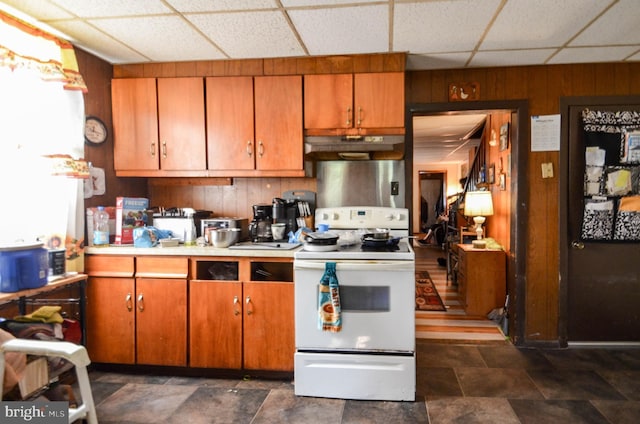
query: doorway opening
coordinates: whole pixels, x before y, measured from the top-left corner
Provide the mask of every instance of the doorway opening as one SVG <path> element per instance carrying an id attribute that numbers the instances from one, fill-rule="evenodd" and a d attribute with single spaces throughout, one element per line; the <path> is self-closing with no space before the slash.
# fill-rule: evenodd
<path id="1" fill-rule="evenodd" d="M 407 106 L 405 126 L 406 130 L 406 185 L 411 188 L 407 193 L 410 217 L 414 231 L 421 226 L 420 207 L 420 170 L 435 169 L 436 165 L 426 166 L 422 163 L 414 163 L 414 118 L 420 117 L 452 115 L 493 114 L 497 113 L 509 115 L 510 151 L 508 161 L 502 161 L 505 174 L 509 173 L 510 177 L 504 190 L 510 193 L 504 205 L 504 214 L 507 224 L 504 236 L 504 248 L 507 253 L 507 291 L 510 300 L 507 308 L 508 318 L 508 335 L 515 345 L 524 343 L 526 276 L 525 272 L 527 227 L 525 218 L 528 206 L 526 176 L 529 140 L 528 127 L 528 104 L 526 100 L 506 100 L 499 101 L 411 104 Z M 449 172 L 447 178 L 458 181 L 469 164 L 455 167 L 456 173 Z M 459 189 L 451 184 L 449 188 Z"/>

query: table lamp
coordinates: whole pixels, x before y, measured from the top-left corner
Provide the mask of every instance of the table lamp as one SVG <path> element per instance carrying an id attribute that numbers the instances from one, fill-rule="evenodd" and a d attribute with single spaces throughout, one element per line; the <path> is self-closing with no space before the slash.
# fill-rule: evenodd
<path id="1" fill-rule="evenodd" d="M 486 248 L 486 242 L 482 238 L 483 231 L 482 226 L 485 221 L 485 217 L 493 214 L 492 196 L 490 191 L 471 191 L 466 193 L 464 204 L 464 215 L 473 217 L 477 239 L 472 242 L 474 248 Z"/>

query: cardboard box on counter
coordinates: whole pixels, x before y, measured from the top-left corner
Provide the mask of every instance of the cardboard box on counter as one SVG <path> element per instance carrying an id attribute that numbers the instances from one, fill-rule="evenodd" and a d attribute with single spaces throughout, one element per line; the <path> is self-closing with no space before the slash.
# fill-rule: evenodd
<path id="1" fill-rule="evenodd" d="M 93 246 L 93 234 L 94 224 L 93 217 L 99 208 L 95 207 L 89 207 L 86 211 L 86 216 L 87 236 L 85 240 L 87 246 Z M 111 244 L 115 242 L 116 226 L 116 206 L 104 206 L 105 210 L 109 216 L 109 241 Z"/>
<path id="2" fill-rule="evenodd" d="M 148 199 L 144 198 L 116 197 L 116 223 L 115 244 L 133 244 L 133 228 L 147 225 L 147 216 L 145 212 L 148 208 L 149 203 Z"/>

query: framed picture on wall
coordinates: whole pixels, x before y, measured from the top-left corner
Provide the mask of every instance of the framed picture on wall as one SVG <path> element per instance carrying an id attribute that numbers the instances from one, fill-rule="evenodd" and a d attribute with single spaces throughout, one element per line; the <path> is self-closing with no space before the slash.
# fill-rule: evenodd
<path id="1" fill-rule="evenodd" d="M 495 164 L 491 164 L 488 171 L 488 183 L 490 184 L 494 184 L 495 182 Z"/>
<path id="2" fill-rule="evenodd" d="M 507 150 L 509 146 L 509 125 L 510 124 L 506 123 L 500 127 L 500 137 L 499 150 L 502 151 Z"/>
<path id="3" fill-rule="evenodd" d="M 499 176 L 499 186 L 500 190 L 506 190 L 506 174 L 504 173 L 500 173 Z"/>

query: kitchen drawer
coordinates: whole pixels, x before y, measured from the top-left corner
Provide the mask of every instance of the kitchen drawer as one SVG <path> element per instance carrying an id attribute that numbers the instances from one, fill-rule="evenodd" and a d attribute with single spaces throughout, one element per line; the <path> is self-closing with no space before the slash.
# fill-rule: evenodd
<path id="1" fill-rule="evenodd" d="M 157 278 L 177 278 L 186 279 L 188 274 L 188 257 L 169 257 L 145 256 L 145 257 L 136 257 L 136 277 Z"/>
<path id="2" fill-rule="evenodd" d="M 96 277 L 132 277 L 134 274 L 134 257 L 130 256 L 96 255 L 87 255 L 85 258 L 85 271 L 89 276 Z"/>

